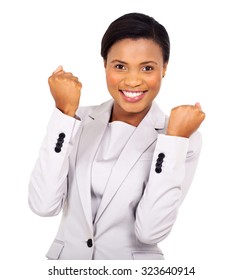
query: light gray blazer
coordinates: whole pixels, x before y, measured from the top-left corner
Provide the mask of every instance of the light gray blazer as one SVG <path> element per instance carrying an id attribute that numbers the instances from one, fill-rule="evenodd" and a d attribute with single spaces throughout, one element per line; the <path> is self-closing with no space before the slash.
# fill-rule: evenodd
<path id="1" fill-rule="evenodd" d="M 98 106 L 80 107 L 77 113 L 81 120 L 69 117 L 55 109 L 49 123 L 46 136 L 40 149 L 39 157 L 32 172 L 29 187 L 29 205 L 34 212 L 41 216 L 55 216 L 62 210 L 62 220 L 56 236 L 47 254 L 47 259 L 144 259 L 164 259 L 163 254 L 157 245 L 161 241 L 168 236 L 176 219 L 179 207 L 189 188 L 195 171 L 201 147 L 201 136 L 199 132 L 194 133 L 189 139 L 165 135 L 167 118 L 155 103 L 134 132 L 124 148 L 111 172 L 101 203 L 94 221 L 92 221 L 91 202 L 91 180 L 92 164 L 97 150 L 106 127 L 109 121 L 113 103 L 113 99 Z"/>

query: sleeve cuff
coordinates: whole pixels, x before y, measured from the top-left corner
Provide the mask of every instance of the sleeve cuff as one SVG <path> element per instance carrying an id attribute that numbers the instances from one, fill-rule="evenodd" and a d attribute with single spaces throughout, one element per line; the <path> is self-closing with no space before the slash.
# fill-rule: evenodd
<path id="1" fill-rule="evenodd" d="M 158 137 L 154 156 L 157 157 L 159 153 L 164 153 L 165 157 L 167 153 L 168 156 L 169 154 L 169 158 L 174 159 L 178 159 L 178 158 L 185 161 L 189 145 L 189 138 L 180 137 L 161 134 L 159 134 Z"/>

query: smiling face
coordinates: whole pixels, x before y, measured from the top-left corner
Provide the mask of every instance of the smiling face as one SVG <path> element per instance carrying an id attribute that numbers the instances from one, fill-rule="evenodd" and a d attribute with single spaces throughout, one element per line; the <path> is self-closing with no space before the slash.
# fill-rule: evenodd
<path id="1" fill-rule="evenodd" d="M 124 39 L 117 42 L 110 48 L 105 62 L 105 66 L 107 86 L 110 93 L 114 100 L 114 104 L 111 121 L 118 120 L 137 126 L 149 110 L 155 97 L 156 97 L 160 89 L 162 78 L 165 74 L 167 64 L 163 63 L 162 51 L 159 45 L 150 39 L 129 39 Z"/>

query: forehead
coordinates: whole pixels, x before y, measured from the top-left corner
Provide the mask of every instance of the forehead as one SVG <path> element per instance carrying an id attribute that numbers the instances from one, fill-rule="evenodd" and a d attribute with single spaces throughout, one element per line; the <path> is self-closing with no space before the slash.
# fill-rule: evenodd
<path id="1" fill-rule="evenodd" d="M 134 60 L 144 60 L 151 61 L 153 60 L 158 61 L 162 60 L 163 61 L 162 51 L 159 45 L 151 39 L 139 38 L 141 39 L 133 39 L 127 38 L 129 39 L 123 39 L 113 44 L 108 53 L 107 60 L 111 60 L 116 59 L 124 61 L 129 60 L 133 61 Z"/>

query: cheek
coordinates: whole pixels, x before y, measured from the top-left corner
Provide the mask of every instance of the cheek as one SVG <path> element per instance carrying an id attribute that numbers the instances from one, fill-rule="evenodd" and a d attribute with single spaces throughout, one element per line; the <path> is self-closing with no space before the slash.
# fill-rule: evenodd
<path id="1" fill-rule="evenodd" d="M 114 74 L 108 71 L 106 73 L 106 81 L 109 88 L 112 87 L 117 87 L 120 81 L 117 75 Z"/>
<path id="2" fill-rule="evenodd" d="M 160 76 L 156 75 L 158 76 L 151 77 L 147 80 L 147 84 L 148 84 L 150 89 L 155 90 L 159 90 L 161 85 L 162 79 L 163 78 L 159 75 Z"/>

